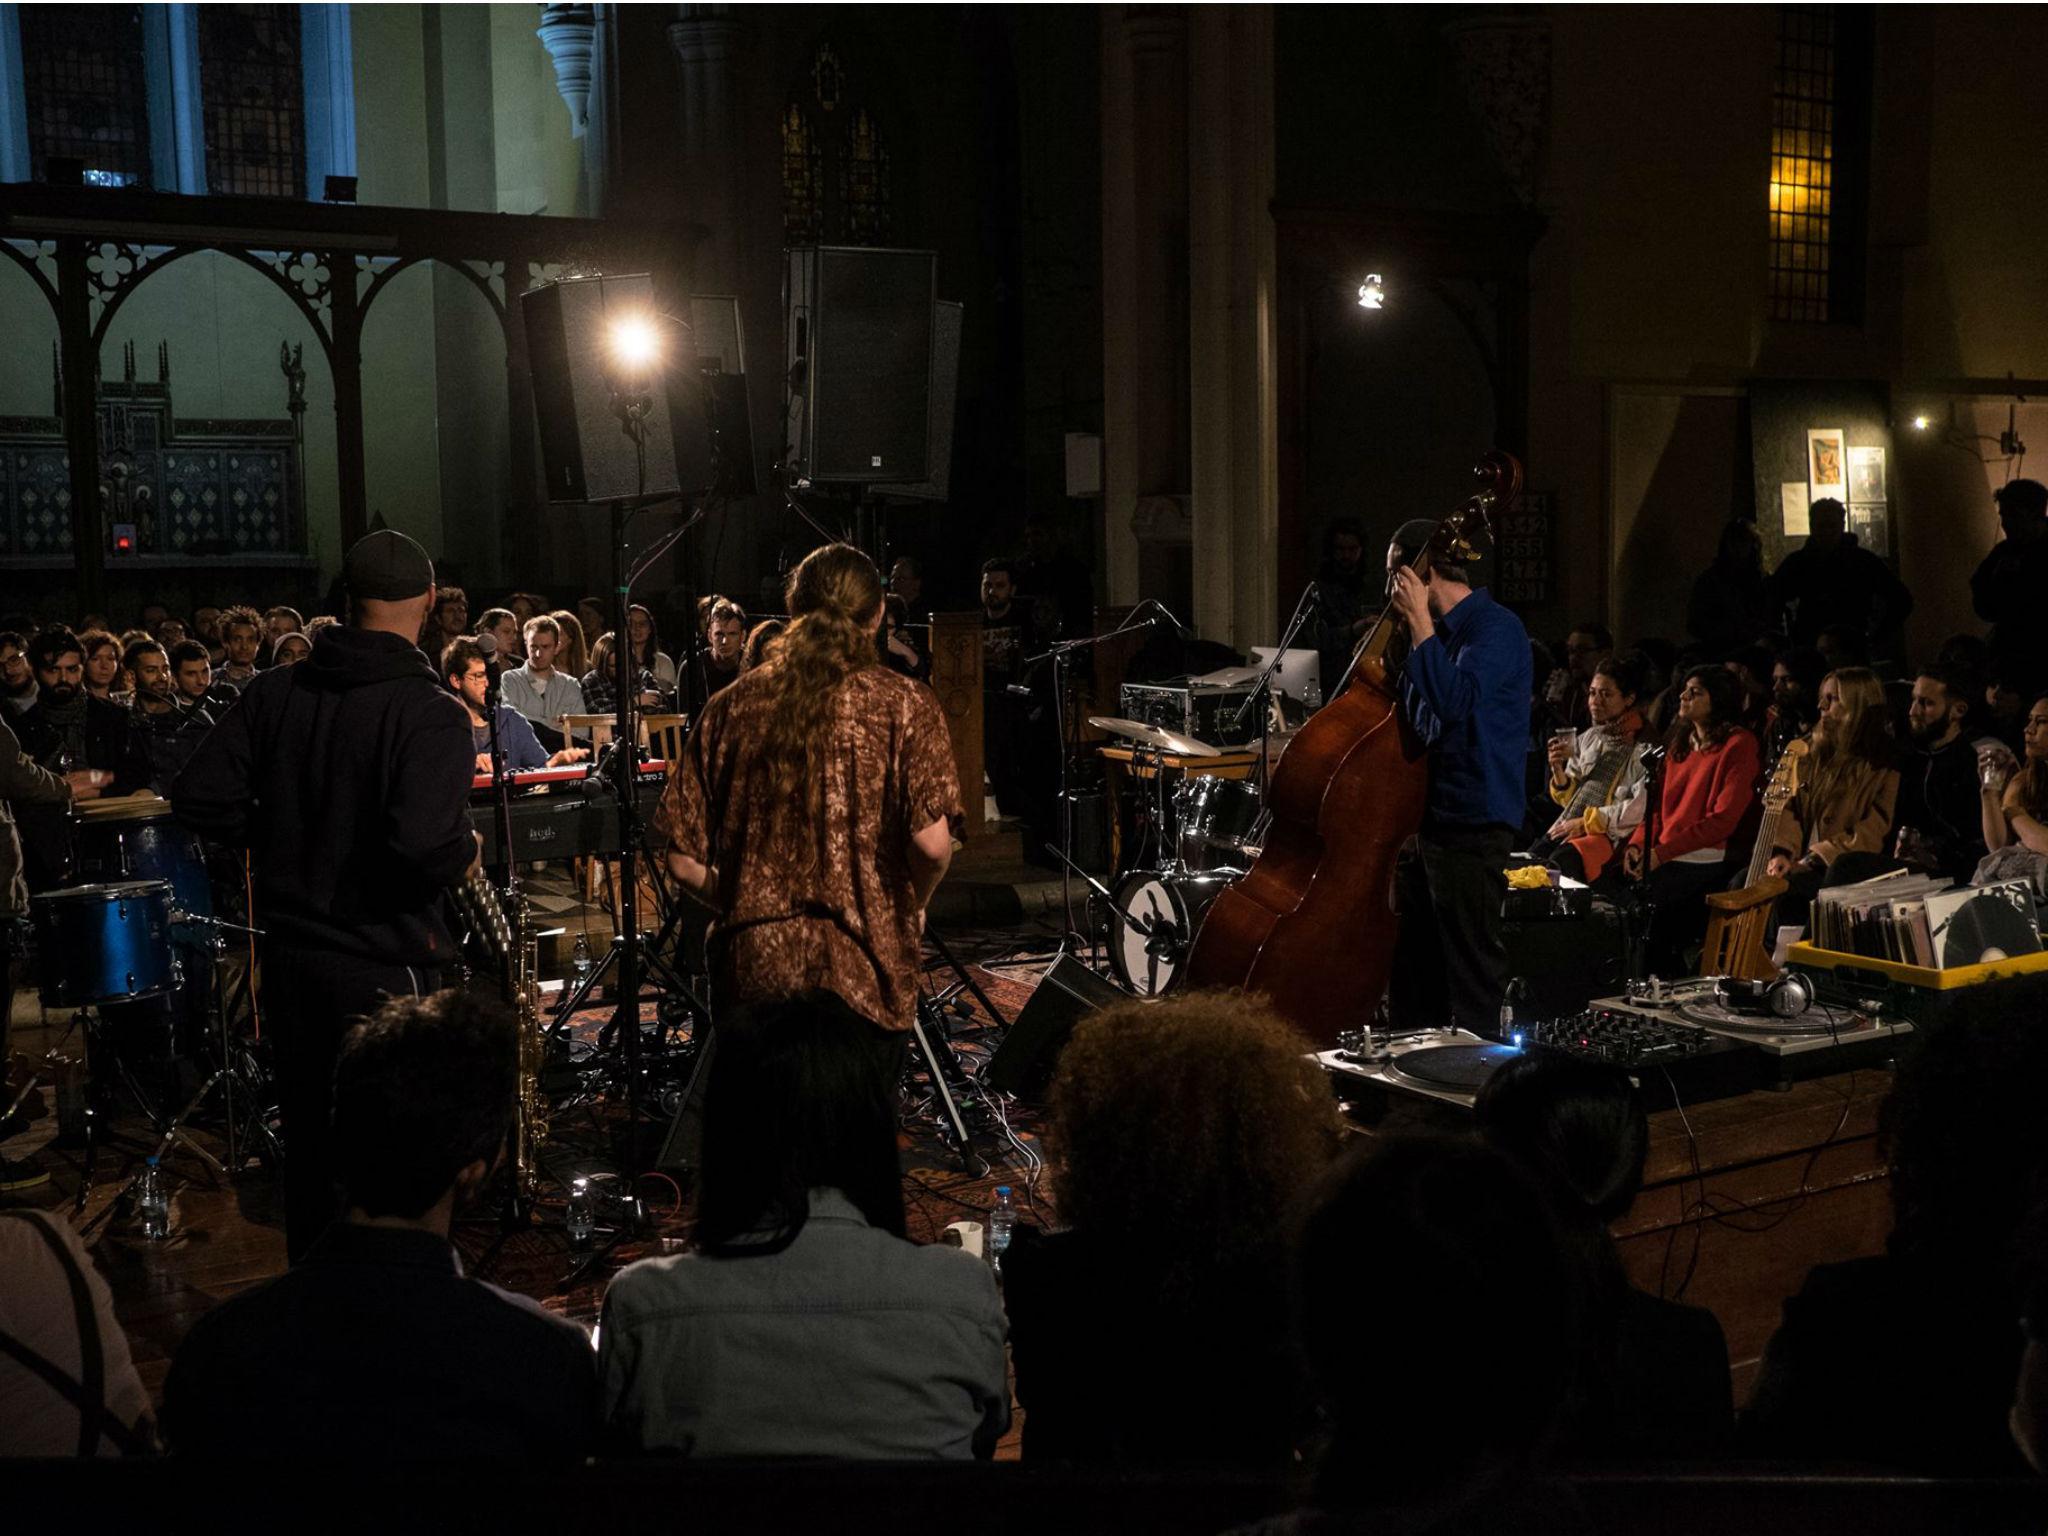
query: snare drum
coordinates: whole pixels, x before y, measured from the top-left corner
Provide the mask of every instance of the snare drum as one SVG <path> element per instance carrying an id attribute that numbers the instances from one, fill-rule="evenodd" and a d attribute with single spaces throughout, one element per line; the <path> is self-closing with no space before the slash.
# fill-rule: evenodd
<path id="1" fill-rule="evenodd" d="M 46 1007 L 67 1008 L 157 996 L 173 986 L 173 966 L 170 939 L 171 886 L 164 880 L 146 880 L 83 885 L 33 896 L 31 910 L 42 977 L 40 997 Z"/>

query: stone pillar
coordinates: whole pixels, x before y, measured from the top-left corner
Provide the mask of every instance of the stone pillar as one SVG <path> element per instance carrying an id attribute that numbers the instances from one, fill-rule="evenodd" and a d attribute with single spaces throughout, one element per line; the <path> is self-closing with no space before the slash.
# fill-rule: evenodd
<path id="1" fill-rule="evenodd" d="M 1189 490 L 1188 324 L 1188 17 L 1180 6 L 1131 5 L 1104 8 L 1102 60 L 1105 563 L 1109 604 L 1128 604 L 1151 594 L 1171 601 L 1176 594 L 1146 592 L 1141 588 L 1139 545 L 1133 520 L 1144 497 L 1184 495 Z"/>
<path id="2" fill-rule="evenodd" d="M 1189 115 L 1189 398 L 1193 543 L 1193 623 L 1201 635 L 1241 648 L 1277 642 L 1277 478 L 1274 191 L 1273 16 L 1270 5 L 1197 6 L 1190 15 L 1190 94 L 1203 108 Z"/>
<path id="3" fill-rule="evenodd" d="M 739 242 L 743 204 L 739 182 L 749 162 L 739 117 L 738 72 L 746 25 L 734 14 L 738 7 L 722 3 L 680 4 L 680 18 L 669 26 L 669 37 L 679 63 L 679 155 L 682 216 L 708 231 L 694 254 L 693 287 L 699 293 L 737 293 L 741 272 Z"/>

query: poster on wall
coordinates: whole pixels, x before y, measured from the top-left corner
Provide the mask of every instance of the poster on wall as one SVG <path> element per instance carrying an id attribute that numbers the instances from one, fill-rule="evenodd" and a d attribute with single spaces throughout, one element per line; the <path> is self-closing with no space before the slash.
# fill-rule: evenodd
<path id="1" fill-rule="evenodd" d="M 1886 450 L 1883 446 L 1851 447 L 1848 452 L 1849 501 L 1853 504 L 1882 504 L 1888 501 L 1886 473 Z"/>
<path id="2" fill-rule="evenodd" d="M 1807 433 L 1809 499 L 1833 498 L 1847 503 L 1848 497 L 1845 433 L 1842 429 L 1809 429 Z"/>
<path id="3" fill-rule="evenodd" d="M 1882 557 L 1889 558 L 1887 505 L 1883 503 L 1852 503 L 1848 509 L 1848 531 L 1855 536 L 1860 546 Z"/>
<path id="4" fill-rule="evenodd" d="M 1810 501 L 1807 482 L 1781 482 L 1781 511 L 1784 536 L 1788 538 L 1802 538 L 1808 535 Z"/>

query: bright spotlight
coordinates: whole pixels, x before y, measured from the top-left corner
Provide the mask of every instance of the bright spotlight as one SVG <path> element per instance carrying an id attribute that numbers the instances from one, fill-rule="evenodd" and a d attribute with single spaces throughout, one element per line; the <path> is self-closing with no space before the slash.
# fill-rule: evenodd
<path id="1" fill-rule="evenodd" d="M 612 321 L 609 334 L 610 347 L 614 360 L 620 367 L 636 371 L 650 368 L 658 361 L 660 354 L 659 336 L 651 321 L 641 316 L 628 316 Z"/>
<path id="2" fill-rule="evenodd" d="M 1358 288 L 1357 301 L 1359 307 L 1370 310 L 1379 310 L 1384 307 L 1385 297 L 1383 280 L 1380 274 L 1368 274 L 1364 283 Z"/>
<path id="3" fill-rule="evenodd" d="M 1919 414 L 1912 418 L 1911 424 L 1915 431 L 1926 431 L 1930 424 L 1929 417 L 1924 414 Z"/>

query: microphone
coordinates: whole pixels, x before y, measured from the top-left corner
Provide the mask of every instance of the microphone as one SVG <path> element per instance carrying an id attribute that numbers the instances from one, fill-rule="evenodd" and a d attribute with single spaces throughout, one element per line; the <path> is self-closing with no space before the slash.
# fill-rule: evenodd
<path id="1" fill-rule="evenodd" d="M 479 632 L 473 639 L 481 652 L 489 673 L 494 682 L 499 675 L 500 665 L 498 658 L 498 643 L 494 634 L 487 630 Z"/>
<path id="2" fill-rule="evenodd" d="M 1155 599 L 1145 600 L 1167 623 L 1171 624 L 1181 639 L 1191 638 L 1191 632 L 1164 604 Z"/>

